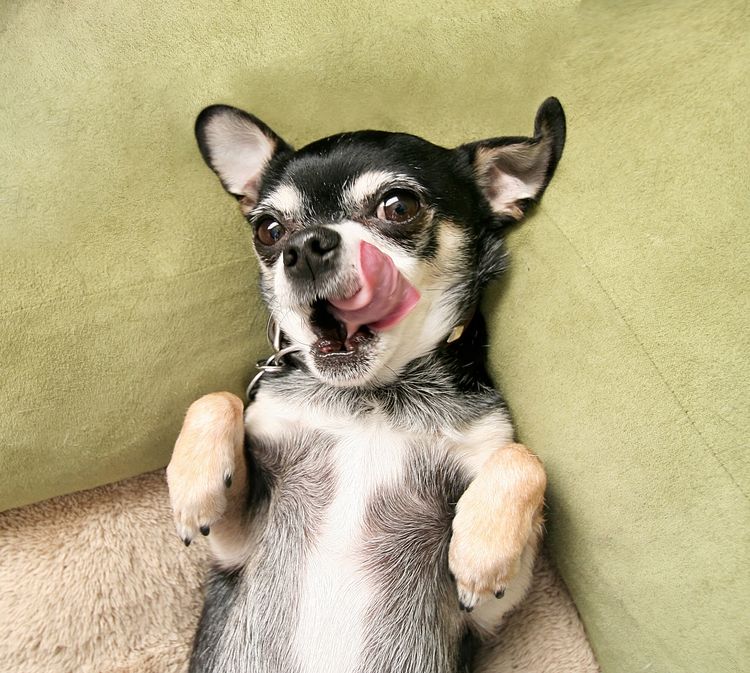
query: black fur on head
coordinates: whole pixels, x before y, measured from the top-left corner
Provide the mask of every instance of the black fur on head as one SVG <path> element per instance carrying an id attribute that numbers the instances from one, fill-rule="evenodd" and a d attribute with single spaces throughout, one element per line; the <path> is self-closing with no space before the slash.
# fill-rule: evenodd
<path id="1" fill-rule="evenodd" d="M 550 97 L 538 108 L 532 137 L 500 137 L 469 143 L 453 149 L 443 148 L 413 135 L 375 131 L 344 133 L 319 140 L 295 151 L 260 120 L 238 109 L 222 105 L 205 108 L 196 121 L 196 134 L 202 155 L 240 205 L 255 233 L 255 249 L 261 264 L 261 287 L 269 308 L 290 342 L 303 345 L 306 364 L 322 380 L 341 386 L 370 384 L 391 379 L 410 362 L 438 347 L 477 303 L 482 288 L 505 267 L 504 226 L 522 219 L 531 205 L 541 198 L 561 157 L 565 139 L 565 116 L 558 100 Z M 412 299 L 389 306 L 393 313 L 359 326 L 341 305 L 369 288 L 362 255 L 365 248 L 373 251 L 385 280 Z"/>

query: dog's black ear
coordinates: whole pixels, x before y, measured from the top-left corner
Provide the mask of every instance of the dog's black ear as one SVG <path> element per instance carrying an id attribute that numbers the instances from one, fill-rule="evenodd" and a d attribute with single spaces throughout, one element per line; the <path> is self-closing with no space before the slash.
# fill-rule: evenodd
<path id="1" fill-rule="evenodd" d="M 468 153 L 468 158 L 472 165 L 476 181 L 495 214 L 508 221 L 518 221 L 522 219 L 529 205 L 539 200 L 552 177 L 562 154 L 566 133 L 565 115 L 560 102 L 553 96 L 543 102 L 535 116 L 534 137 L 508 137 L 488 139 L 461 146 L 458 150 Z"/>
<path id="2" fill-rule="evenodd" d="M 204 109 L 198 116 L 195 126 L 195 134 L 201 154 L 206 162 L 218 176 L 226 190 L 249 206 L 254 206 L 257 200 L 262 175 L 270 160 L 279 153 L 292 150 L 289 146 L 266 125 L 254 116 L 234 107 L 223 105 L 214 105 Z"/>

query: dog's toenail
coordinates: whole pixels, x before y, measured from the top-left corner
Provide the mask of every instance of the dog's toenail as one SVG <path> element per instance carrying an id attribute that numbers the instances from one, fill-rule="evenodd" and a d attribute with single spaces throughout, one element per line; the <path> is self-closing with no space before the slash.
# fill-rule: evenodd
<path id="1" fill-rule="evenodd" d="M 505 590 L 503 589 L 501 589 L 495 592 L 495 596 L 498 600 L 499 599 L 503 598 L 505 594 Z"/>
<path id="2" fill-rule="evenodd" d="M 225 474 L 224 481 L 225 485 L 227 488 L 231 487 L 232 483 L 232 476 L 231 474 L 227 474 L 226 476 Z"/>
<path id="3" fill-rule="evenodd" d="M 210 527 L 207 525 L 205 525 L 200 527 L 200 531 L 203 536 L 207 536 L 210 532 Z"/>
<path id="4" fill-rule="evenodd" d="M 189 547 L 191 543 L 191 542 L 190 538 L 186 538 L 188 537 L 184 538 L 183 537 L 183 542 L 186 547 Z"/>

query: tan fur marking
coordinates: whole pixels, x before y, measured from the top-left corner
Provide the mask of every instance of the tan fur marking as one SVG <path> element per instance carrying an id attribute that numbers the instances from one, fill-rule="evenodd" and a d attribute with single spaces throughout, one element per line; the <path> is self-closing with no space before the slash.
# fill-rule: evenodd
<path id="1" fill-rule="evenodd" d="M 510 443 L 493 452 L 457 504 L 449 553 L 449 566 L 457 581 L 459 595 L 466 606 L 472 608 L 481 600 L 506 589 L 512 578 L 518 573 L 521 556 L 526 546 L 536 547 L 541 536 L 542 514 L 546 477 L 541 461 L 522 444 Z"/>
<path id="2" fill-rule="evenodd" d="M 190 406 L 167 469 L 167 479 L 176 528 L 181 538 L 191 540 L 198 536 L 201 526 L 210 526 L 210 539 L 213 547 L 228 544 L 241 533 L 238 527 L 242 526 L 247 476 L 243 450 L 244 442 L 243 403 L 237 396 L 226 392 L 204 395 Z M 224 480 L 231 475 L 232 486 L 228 488 Z"/>

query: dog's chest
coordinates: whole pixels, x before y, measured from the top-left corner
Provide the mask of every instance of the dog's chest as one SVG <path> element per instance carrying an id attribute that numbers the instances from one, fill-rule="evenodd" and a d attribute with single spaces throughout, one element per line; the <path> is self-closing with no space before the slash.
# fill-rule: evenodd
<path id="1" fill-rule="evenodd" d="M 299 608 L 299 616 L 296 642 L 300 658 L 312 670 L 332 670 L 332 661 L 340 671 L 357 671 L 357 664 L 365 645 L 368 621 L 368 609 L 375 599 L 377 591 L 371 570 L 367 566 L 365 543 L 369 536 L 368 509 L 377 490 L 397 486 L 403 472 L 404 453 L 408 447 L 407 437 L 395 433 L 376 429 L 369 423 L 355 423 L 352 427 L 335 432 L 331 452 L 331 459 L 334 487 L 329 505 L 324 513 L 307 557 Z"/>
<path id="2" fill-rule="evenodd" d="M 417 604 L 427 610 L 437 632 L 442 624 L 453 632 L 458 628 L 444 604 L 454 598 L 447 573 L 446 554 L 453 508 L 466 483 L 445 439 L 438 433 L 408 431 L 391 426 L 385 413 L 375 404 L 364 414 L 348 417 L 312 405 L 290 408 L 272 394 L 264 394 L 248 410 L 246 422 L 252 452 L 271 484 L 265 540 L 271 545 L 297 547 L 291 558 L 295 599 L 289 603 L 293 657 L 302 672 L 389 670 L 387 662 L 377 662 L 384 641 L 400 640 L 403 652 L 420 658 L 419 648 L 441 649 L 434 643 L 416 643 L 424 634 L 409 637 L 408 629 L 400 627 Z M 285 539 L 275 539 L 278 519 L 295 520 L 297 529 Z M 436 664 L 423 670 L 445 671 L 452 653 L 430 654 Z"/>

